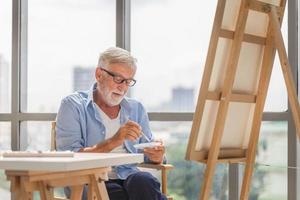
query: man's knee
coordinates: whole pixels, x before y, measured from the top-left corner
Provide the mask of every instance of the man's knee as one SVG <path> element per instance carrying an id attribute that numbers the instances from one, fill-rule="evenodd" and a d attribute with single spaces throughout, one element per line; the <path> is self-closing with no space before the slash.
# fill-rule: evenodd
<path id="1" fill-rule="evenodd" d="M 138 172 L 133 174 L 128 177 L 126 183 L 131 185 L 135 188 L 143 189 L 144 188 L 148 189 L 153 188 L 158 189 L 160 188 L 160 184 L 158 180 L 151 174 L 147 172 Z"/>
<path id="2" fill-rule="evenodd" d="M 111 181 L 106 181 L 108 182 L 105 182 L 106 187 L 109 197 L 110 200 L 127 200 L 128 198 L 127 194 L 123 187 L 119 184 L 115 182 Z"/>
<path id="3" fill-rule="evenodd" d="M 140 199 L 147 200 L 164 200 L 167 198 L 161 193 L 160 188 L 160 184 L 158 180 L 148 172 L 138 172 L 129 176 L 124 182 L 124 187 L 130 197 L 129 199 L 134 200 L 142 200 Z"/>
<path id="4" fill-rule="evenodd" d="M 128 191 L 128 192 L 139 191 L 139 192 L 147 190 L 160 190 L 160 184 L 158 180 L 151 174 L 147 172 L 138 172 L 129 176 L 125 182 L 124 181 L 125 186 Z"/>

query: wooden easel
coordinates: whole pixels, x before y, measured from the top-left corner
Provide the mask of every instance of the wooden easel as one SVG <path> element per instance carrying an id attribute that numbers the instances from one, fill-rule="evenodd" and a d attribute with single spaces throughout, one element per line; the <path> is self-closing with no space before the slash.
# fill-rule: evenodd
<path id="1" fill-rule="evenodd" d="M 240 200 L 248 200 L 250 186 L 255 160 L 256 150 L 258 142 L 264 106 L 270 80 L 276 49 L 278 53 L 288 93 L 288 97 L 297 131 L 300 139 L 300 109 L 292 75 L 280 28 L 285 10 L 286 0 L 281 0 L 279 6 L 274 5 L 255 0 L 241 0 L 235 31 L 226 30 L 222 29 L 222 24 L 226 0 L 219 0 L 218 3 L 211 37 L 201 86 L 189 141 L 186 155 L 186 159 L 206 163 L 204 179 L 199 199 L 203 200 L 207 200 L 209 196 L 216 164 L 221 162 L 232 163 L 244 162 L 246 166 L 243 181 Z M 247 149 L 222 149 L 221 142 L 228 112 L 230 102 L 251 103 L 255 105 L 249 141 Z M 232 90 L 236 74 L 241 48 L 243 42 L 258 44 L 264 46 L 262 58 L 262 63 L 259 77 L 257 93 L 253 94 L 237 93 Z M 197 135 L 199 132 L 206 101 L 211 100 L 219 102 L 211 143 L 208 151 L 198 151 L 196 147 Z M 227 63 L 224 82 L 221 91 L 209 91 L 209 86 L 210 82 L 213 78 L 212 73 L 214 65 L 219 38 L 226 38 L 232 40 L 229 56 L 229 62 Z M 265 13 L 268 15 L 269 20 L 266 37 L 258 36 L 244 33 L 248 16 L 249 10 Z"/>

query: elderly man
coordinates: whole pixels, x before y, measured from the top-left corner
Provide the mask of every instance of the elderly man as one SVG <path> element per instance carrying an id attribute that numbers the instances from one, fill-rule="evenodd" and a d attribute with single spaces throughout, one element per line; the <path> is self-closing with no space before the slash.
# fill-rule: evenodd
<path id="1" fill-rule="evenodd" d="M 136 71 L 136 59 L 132 57 L 128 51 L 120 48 L 112 47 L 101 53 L 95 73 L 96 82 L 88 92 L 78 92 L 63 99 L 57 116 L 57 146 L 58 150 L 69 150 L 77 152 L 117 152 L 136 153 L 140 152 L 133 145 L 137 143 L 144 143 L 154 139 L 149 126 L 149 122 L 147 114 L 142 104 L 132 99 L 125 97 L 128 88 L 135 85 L 136 81 L 134 78 Z M 111 200 L 121 200 L 125 199 L 134 200 L 158 200 L 167 198 L 160 191 L 160 184 L 155 177 L 148 173 L 139 171 L 135 165 L 124 165 L 114 167 L 112 171 L 109 175 L 109 181 L 106 182 L 106 187 Z M 156 146 L 155 148 L 144 148 L 145 162 L 158 163 L 162 163 L 164 159 L 164 145 Z M 86 199 L 86 192 L 84 192 L 83 199 Z"/>

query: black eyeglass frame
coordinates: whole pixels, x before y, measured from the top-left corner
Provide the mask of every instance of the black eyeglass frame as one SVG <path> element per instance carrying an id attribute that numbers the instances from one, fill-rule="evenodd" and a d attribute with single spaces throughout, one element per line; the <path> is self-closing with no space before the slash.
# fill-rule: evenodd
<path id="1" fill-rule="evenodd" d="M 104 71 L 112 77 L 114 82 L 118 84 L 123 84 L 121 83 L 125 82 L 127 86 L 131 87 L 135 85 L 136 84 L 136 80 L 134 79 L 126 79 L 123 77 L 112 72 L 105 69 L 101 67 L 99 67 L 100 69 Z"/>

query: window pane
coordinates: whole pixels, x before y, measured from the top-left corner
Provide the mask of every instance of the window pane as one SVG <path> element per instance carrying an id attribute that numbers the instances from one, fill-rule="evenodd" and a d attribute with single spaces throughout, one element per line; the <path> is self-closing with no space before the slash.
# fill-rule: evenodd
<path id="1" fill-rule="evenodd" d="M 279 57 L 277 51 L 274 63 L 273 70 L 271 77 L 270 84 L 267 97 L 265 106 L 264 111 L 274 111 L 272 112 L 286 111 L 287 109 L 288 102 L 287 95 L 287 91 L 285 83 L 283 76 L 283 71 L 282 73 Z M 287 17 L 288 13 L 286 9 L 281 30 L 283 34 L 283 38 L 285 43 L 286 49 L 287 51 L 288 45 L 288 34 Z"/>
<path id="2" fill-rule="evenodd" d="M 76 69 L 89 70 L 97 65 L 97 60 L 100 52 L 110 46 L 115 46 L 115 38 L 116 10 L 115 1 L 107 0 L 93 0 L 89 1 L 73 0 L 48 0 L 44 1 L 34 0 L 28 0 L 28 74 L 27 81 L 28 87 L 27 91 L 24 91 L 28 96 L 22 99 L 23 103 L 22 111 L 27 112 L 57 112 L 60 101 L 63 97 L 73 92 L 75 86 L 74 82 L 79 85 L 82 79 L 86 80 L 77 73 Z M 80 89 L 88 89 L 90 85 L 83 81 L 81 83 L 85 86 L 80 86 Z M 86 73 L 82 72 L 82 76 L 86 76 Z M 93 82 L 93 76 L 89 77 Z M 23 84 L 26 84 L 26 80 L 23 80 Z"/>
<path id="3" fill-rule="evenodd" d="M 256 160 L 256 166 L 254 172 L 251 189 L 251 193 L 252 197 L 260 200 L 269 199 L 276 200 L 287 199 L 287 171 L 288 167 L 287 162 L 287 122 L 263 122 L 260 135 Z"/>
<path id="4" fill-rule="evenodd" d="M 12 31 L 12 1 L 8 0 L 0 0 L 0 22 L 1 26 L 0 39 L 0 112 L 4 112 L 6 113 L 11 111 L 11 45 L 12 37 L 11 39 Z"/>
<path id="5" fill-rule="evenodd" d="M 198 163 L 184 160 L 187 147 L 188 139 L 190 132 L 191 126 L 191 122 L 151 122 L 150 125 L 155 138 L 163 140 L 166 146 L 166 155 L 169 163 L 174 165 L 175 169 L 170 171 L 168 174 L 168 191 L 170 195 L 175 199 L 189 200 L 190 199 L 198 199 L 199 191 L 200 187 L 203 182 L 205 169 L 205 165 Z M 213 186 L 211 194 L 211 199 L 220 199 L 224 200 L 228 199 L 228 165 L 219 164 L 216 169 L 216 173 L 214 177 Z"/>
<path id="6" fill-rule="evenodd" d="M 11 199 L 10 188 L 10 183 L 11 182 L 7 181 L 6 177 L 5 172 L 4 170 L 0 170 L 0 199 Z"/>
<path id="7" fill-rule="evenodd" d="M 137 83 L 132 90 L 133 96 L 142 101 L 145 105 L 148 111 L 194 111 L 195 105 L 205 63 L 217 0 L 207 1 L 203 7 L 203 1 L 192 0 L 187 3 L 181 0 L 153 1 L 147 1 L 132 0 L 131 49 L 133 53 L 138 59 Z M 266 108 L 267 111 L 284 111 L 287 107 L 287 98 L 285 86 L 279 63 L 277 58 L 272 76 Z M 287 39 L 287 25 L 285 16 L 285 21 L 282 29 L 285 39 Z M 148 94 L 151 90 L 151 95 Z"/>
<path id="8" fill-rule="evenodd" d="M 137 84 L 133 88 L 133 96 L 142 101 L 145 105 L 148 111 L 193 111 L 195 107 L 195 100 L 198 90 L 206 57 L 217 0 L 205 2 L 205 7 L 202 1 L 194 0 L 187 2 L 179 0 L 165 1 L 146 1 L 132 0 L 131 50 L 138 60 Z M 151 90 L 151 95 L 148 94 Z"/>
<path id="9" fill-rule="evenodd" d="M 46 122 L 34 121 L 27 121 L 21 123 L 21 132 L 22 138 L 26 138 L 28 139 L 24 141 L 20 141 L 22 142 L 21 146 L 26 148 L 23 149 L 25 150 L 41 150 L 45 151 L 46 150 L 50 150 L 51 144 L 51 122 L 45 121 Z"/>
<path id="10" fill-rule="evenodd" d="M 0 122 L 0 151 L 3 150 L 11 150 L 11 123 L 9 122 Z"/>
<path id="11" fill-rule="evenodd" d="M 11 150 L 11 127 L 10 122 L 0 122 L 0 151 L 5 150 Z M 0 170 L 0 199 L 10 199 L 10 186 L 9 181 L 7 181 L 4 170 Z"/>

